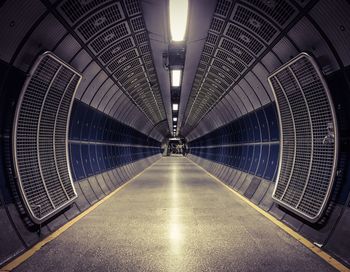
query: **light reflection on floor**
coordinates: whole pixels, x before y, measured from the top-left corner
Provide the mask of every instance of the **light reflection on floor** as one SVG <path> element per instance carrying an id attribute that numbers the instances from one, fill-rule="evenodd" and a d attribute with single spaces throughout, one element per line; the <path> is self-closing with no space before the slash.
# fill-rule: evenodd
<path id="1" fill-rule="evenodd" d="M 183 230 L 182 226 L 181 221 L 180 211 L 178 207 L 180 207 L 181 199 L 178 193 L 179 189 L 178 182 L 178 170 L 176 165 L 173 165 L 171 171 L 171 207 L 169 222 L 169 243 L 171 252 L 177 255 L 182 255 L 182 250 L 184 238 Z"/>

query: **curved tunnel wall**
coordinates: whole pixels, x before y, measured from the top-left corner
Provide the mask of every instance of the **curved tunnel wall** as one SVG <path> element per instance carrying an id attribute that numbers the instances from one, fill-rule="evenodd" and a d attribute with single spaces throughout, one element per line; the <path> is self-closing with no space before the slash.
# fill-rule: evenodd
<path id="1" fill-rule="evenodd" d="M 74 26 L 68 25 L 55 10 L 60 1 L 29 1 L 5 1 L 0 4 L 1 37 L 7 37 L 0 40 L 0 102 L 1 128 L 0 209 L 1 239 L 8 247 L 1 247 L 0 264 L 14 257 L 66 222 L 159 158 L 159 154 L 150 155 L 157 147 L 143 140 L 148 137 L 160 142 L 163 136 L 145 115 L 114 82 L 87 45 L 76 35 Z M 297 8 L 298 14 L 275 38 L 273 42 L 265 45 L 265 50 L 251 62 L 249 67 L 243 63 L 244 69 L 238 73 L 234 87 L 229 88 L 218 104 L 210 110 L 192 130 L 184 131 L 191 149 L 189 157 L 260 206 L 311 240 L 323 245 L 326 250 L 345 262 L 350 263 L 348 252 L 350 223 L 350 201 L 349 140 L 350 134 L 349 111 L 350 76 L 349 3 L 344 0 L 334 1 L 320 0 L 302 1 L 286 1 Z M 297 54 L 304 51 L 311 52 L 318 60 L 326 77 L 336 108 L 340 131 L 341 148 L 336 190 L 333 195 L 330 213 L 322 225 L 312 225 L 285 211 L 273 203 L 271 196 L 274 185 L 275 166 L 279 138 L 270 115 L 275 110 L 273 96 L 267 82 L 268 75 Z M 71 152 L 75 182 L 79 197 L 75 205 L 43 225 L 39 237 L 38 228 L 27 219 L 16 194 L 10 166 L 8 162 L 12 118 L 18 95 L 33 60 L 44 50 L 52 51 L 83 74 L 84 80 L 79 88 L 72 123 L 79 121 L 71 130 L 70 138 Z M 228 22 L 232 15 L 224 9 L 232 10 L 235 2 L 251 7 L 258 1 L 227 1 L 219 0 L 218 5 L 221 9 L 218 21 Z M 204 55 L 208 55 L 220 40 L 211 37 L 206 43 Z M 268 12 L 252 7 L 255 12 L 268 19 Z M 212 24 L 209 32 L 219 36 L 223 34 Z M 227 47 L 222 49 L 237 58 L 232 48 Z M 119 129 L 113 137 L 110 132 L 111 127 Z M 19 10 L 22 20 L 17 20 Z M 94 160 L 102 162 L 93 165 Z"/>
<path id="2" fill-rule="evenodd" d="M 47 1 L 2 1 L 0 5 L 1 36 L 7 38 L 0 41 L 0 117 L 1 137 L 0 200 L 0 238 L 2 246 L 0 250 L 0 266 L 29 248 L 78 214 L 104 197 L 160 158 L 160 143 L 164 136 L 150 119 L 114 81 L 88 47 L 78 37 L 74 32 L 54 10 L 57 6 Z M 71 125 L 69 137 L 70 147 L 70 158 L 75 187 L 79 196 L 75 204 L 39 226 L 33 223 L 28 217 L 17 191 L 12 169 L 10 145 L 13 117 L 19 95 L 29 70 L 36 58 L 45 51 L 50 51 L 82 73 L 83 79 L 78 89 L 71 118 Z M 143 57 L 147 57 L 147 36 L 143 36 L 142 45 L 138 50 L 145 50 Z M 132 4 L 137 17 L 141 16 L 137 1 L 127 1 L 127 4 Z M 147 59 L 147 66 L 153 77 L 151 59 Z M 105 5 L 120 5 L 114 1 L 104 1 Z M 89 9 L 81 18 L 91 14 Z M 125 47 L 121 55 L 130 48 Z M 140 59 L 139 55 L 131 61 Z M 130 39 L 131 35 L 125 38 Z"/>
<path id="3" fill-rule="evenodd" d="M 8 149 L 10 134 L 11 117 L 2 129 L 6 138 L 3 142 L 1 159 L 3 164 L 0 174 L 1 193 L 0 212 L 1 241 L 9 246 L 0 248 L 0 264 L 4 263 L 26 250 L 71 219 L 110 193 L 160 158 L 161 154 L 160 142 L 139 131 L 80 101 L 76 100 L 73 105 L 70 124 L 69 143 L 69 154 L 74 184 L 78 197 L 72 205 L 39 226 L 31 221 L 25 211 L 14 181 L 11 176 L 10 153 Z M 6 111 L 11 116 L 13 108 Z"/>
<path id="4" fill-rule="evenodd" d="M 270 181 L 275 181 L 276 173 L 278 163 L 279 135 L 278 122 L 274 103 L 271 103 L 238 119 L 215 130 L 189 143 L 189 152 L 194 155 L 209 160 L 214 161 L 251 175 Z M 243 184 L 235 184 L 239 187 Z"/>
<path id="5" fill-rule="evenodd" d="M 312 241 L 320 245 L 327 251 L 348 264 L 350 263 L 348 252 L 350 221 L 350 197 L 349 193 L 350 181 L 349 146 L 349 120 L 350 91 L 349 52 L 346 48 L 350 47 L 349 33 L 350 21 L 346 14 L 350 11 L 350 4 L 345 1 L 302 1 L 289 1 L 295 6 L 301 4 L 304 12 L 298 18 L 282 31 L 280 35 L 272 42 L 256 61 L 221 99 L 200 121 L 191 131 L 186 131 L 190 149 L 189 157 L 208 171 L 249 199 Z M 279 144 L 278 139 L 270 143 L 269 132 L 274 131 L 270 124 L 274 119 L 265 112 L 269 107 L 273 108 L 274 101 L 271 88 L 268 84 L 267 78 L 270 74 L 292 58 L 305 51 L 315 56 L 330 89 L 336 111 L 340 133 L 340 150 L 335 188 L 332 193 L 327 215 L 325 219 L 318 224 L 312 224 L 275 204 L 271 197 L 275 185 L 273 175 L 266 175 L 261 168 L 273 172 L 277 165 Z M 208 39 L 206 45 L 213 48 L 213 44 L 239 61 L 245 63 L 237 54 L 237 50 L 224 49 L 219 43 Z M 218 1 L 217 9 L 221 6 L 231 6 L 232 13 L 226 14 L 227 20 L 231 20 L 235 9 L 234 4 L 228 1 Z M 256 118 L 260 132 L 255 132 L 253 116 L 264 112 L 265 118 Z M 257 1 L 240 1 L 240 3 L 256 5 Z M 218 36 L 217 41 L 222 37 L 230 40 L 221 33 L 212 32 Z M 266 15 L 266 10 L 253 9 L 257 13 Z M 262 135 L 262 142 L 256 141 L 255 135 Z M 214 14 L 214 18 L 222 20 L 222 16 Z M 266 157 L 270 167 L 265 167 Z M 202 59 L 209 54 L 202 53 Z M 214 31 L 213 23 L 209 31 Z M 249 46 L 244 50 L 250 52 Z M 272 22 L 272 18 L 264 17 Z"/>

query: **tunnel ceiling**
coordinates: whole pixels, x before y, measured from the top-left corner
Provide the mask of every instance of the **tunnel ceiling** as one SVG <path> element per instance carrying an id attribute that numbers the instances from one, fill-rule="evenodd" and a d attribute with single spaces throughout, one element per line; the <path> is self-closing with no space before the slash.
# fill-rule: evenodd
<path id="1" fill-rule="evenodd" d="M 52 51 L 60 58 L 74 67 L 82 73 L 83 79 L 76 93 L 76 98 L 147 134 L 152 133 L 151 137 L 160 139 L 168 134 L 169 128 L 165 126 L 155 126 L 166 118 L 165 110 L 151 51 L 149 39 L 141 8 L 140 1 L 136 0 L 115 1 L 111 0 L 81 1 L 72 0 L 56 1 L 26 1 L 5 1 L 1 3 L 1 37 L 8 37 L 0 42 L 0 58 L 4 61 L 27 73 L 37 56 L 46 51 Z"/>
<path id="2" fill-rule="evenodd" d="M 77 99 L 159 140 L 168 134 L 172 127 L 169 72 L 164 69 L 162 54 L 168 49 L 169 39 L 167 1 L 125 0 L 121 1 L 107 0 L 52 0 L 22 1 L 1 1 L 1 37 L 7 37 L 0 41 L 0 59 L 27 73 L 38 55 L 47 50 L 51 51 L 82 73 L 83 79 L 76 95 Z M 346 39 L 347 30 L 350 26 L 348 12 L 349 4 L 344 0 L 340 0 L 331 4 L 325 0 L 251 0 L 233 1 L 190 0 L 186 45 L 186 56 L 178 116 L 178 133 L 191 140 L 274 100 L 271 90 L 267 83 L 267 75 L 301 51 L 310 51 L 315 57 L 323 60 L 322 68 L 325 74 L 331 73 L 348 64 L 350 59 Z M 327 15 L 328 21 L 322 20 Z"/>
<path id="3" fill-rule="evenodd" d="M 269 1 L 248 0 L 242 1 L 233 1 L 219 0 L 216 7 L 207 36 L 193 84 L 183 120 L 183 134 L 187 135 L 198 123 L 221 99 L 230 90 L 239 83 L 241 79 L 247 75 L 256 64 L 258 60 L 268 52 L 272 44 L 277 40 L 283 29 L 295 22 L 303 7 L 308 1 L 277 1 L 273 0 Z"/>
<path id="4" fill-rule="evenodd" d="M 158 82 L 153 63 L 147 32 L 139 3 L 139 1 L 132 1 L 128 0 L 123 2 L 103 0 L 95 1 L 85 1 L 86 3 L 69 0 L 62 2 L 55 7 L 56 11 L 69 27 L 70 32 L 82 43 L 87 47 L 86 50 L 95 58 L 97 63 L 105 72 L 135 103 L 150 119 L 153 123 L 157 123 L 165 118 L 165 113 Z"/>

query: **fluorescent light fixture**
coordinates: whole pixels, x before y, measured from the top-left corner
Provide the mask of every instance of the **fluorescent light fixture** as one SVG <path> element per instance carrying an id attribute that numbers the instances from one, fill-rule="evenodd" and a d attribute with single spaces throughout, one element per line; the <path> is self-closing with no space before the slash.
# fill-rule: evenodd
<path id="1" fill-rule="evenodd" d="M 177 121 L 177 117 L 173 117 L 173 121 L 176 122 Z"/>
<path id="2" fill-rule="evenodd" d="M 183 41 L 184 39 L 186 30 L 188 13 L 188 0 L 169 0 L 169 5 L 170 25 L 171 39 L 174 41 Z"/>
<path id="3" fill-rule="evenodd" d="M 176 111 L 178 110 L 178 104 L 173 104 L 173 110 Z"/>
<path id="4" fill-rule="evenodd" d="M 175 70 L 171 70 L 171 83 L 172 87 L 179 87 L 181 84 L 181 70 L 177 70 L 179 69 Z"/>

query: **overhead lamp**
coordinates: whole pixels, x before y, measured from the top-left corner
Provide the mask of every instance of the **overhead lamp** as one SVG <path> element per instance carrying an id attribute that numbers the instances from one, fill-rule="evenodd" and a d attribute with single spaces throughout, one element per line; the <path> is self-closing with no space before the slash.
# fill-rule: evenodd
<path id="1" fill-rule="evenodd" d="M 176 122 L 177 121 L 177 117 L 173 117 L 173 121 Z"/>
<path id="2" fill-rule="evenodd" d="M 172 41 L 183 41 L 184 39 L 186 30 L 188 13 L 188 0 L 169 0 L 169 7 L 170 23 L 170 27 L 171 37 Z"/>
<path id="3" fill-rule="evenodd" d="M 173 125 L 175 131 L 176 128 L 176 125 Z"/>
<path id="4" fill-rule="evenodd" d="M 173 70 L 171 70 L 171 83 L 172 87 L 180 87 L 181 83 L 181 70 L 177 69 Z"/>
<path id="5" fill-rule="evenodd" d="M 173 110 L 176 111 L 178 110 L 178 104 L 173 104 Z"/>

